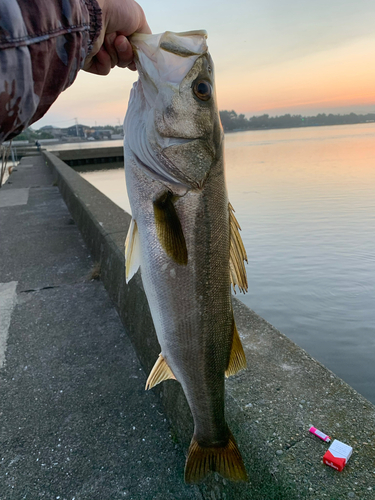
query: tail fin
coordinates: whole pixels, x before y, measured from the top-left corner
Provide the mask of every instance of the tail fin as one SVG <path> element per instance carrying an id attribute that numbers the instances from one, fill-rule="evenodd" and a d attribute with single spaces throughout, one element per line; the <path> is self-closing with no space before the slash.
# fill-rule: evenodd
<path id="1" fill-rule="evenodd" d="M 193 436 L 189 449 L 185 467 L 185 483 L 199 483 L 210 471 L 217 472 L 225 478 L 235 481 L 247 481 L 248 477 L 243 462 L 242 457 L 232 434 L 230 433 L 229 439 L 227 445 L 223 447 L 206 447 L 200 446 Z"/>

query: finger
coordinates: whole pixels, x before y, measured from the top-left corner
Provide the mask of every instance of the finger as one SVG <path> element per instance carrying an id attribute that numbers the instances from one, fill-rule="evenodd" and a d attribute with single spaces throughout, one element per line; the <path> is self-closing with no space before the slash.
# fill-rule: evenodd
<path id="1" fill-rule="evenodd" d="M 137 32 L 148 34 L 152 34 L 152 32 L 145 18 L 143 22 L 137 30 Z"/>
<path id="2" fill-rule="evenodd" d="M 116 33 L 110 33 L 112 34 L 107 34 L 104 39 L 104 46 L 111 59 L 111 68 L 112 68 L 117 65 L 119 60 L 117 51 L 116 50 L 114 44 L 115 41 L 117 36 Z"/>
<path id="3" fill-rule="evenodd" d="M 128 67 L 133 61 L 134 56 L 132 48 L 130 43 L 126 37 L 122 35 L 118 35 L 114 43 L 114 47 L 117 53 L 118 59 L 117 65 L 123 68 Z"/>
<path id="4" fill-rule="evenodd" d="M 147 33 L 151 33 L 151 31 L 142 8 L 138 3 L 133 0 L 123 0 L 116 5 L 116 11 L 115 16 L 111 5 L 104 4 L 104 13 L 108 23 L 106 27 L 106 32 L 121 34 L 125 36 L 129 36 L 136 32 Z"/>
<path id="5" fill-rule="evenodd" d="M 92 59 L 87 61 L 83 69 L 88 72 L 100 75 L 106 75 L 110 73 L 111 67 L 111 59 L 105 48 L 101 47 L 99 51 Z"/>
<path id="6" fill-rule="evenodd" d="M 136 27 L 135 28 L 134 32 L 144 33 L 147 34 L 151 34 L 152 32 L 149 26 L 144 12 L 141 6 L 136 2 L 134 2 L 135 9 L 137 13 L 138 21 L 138 26 Z"/>

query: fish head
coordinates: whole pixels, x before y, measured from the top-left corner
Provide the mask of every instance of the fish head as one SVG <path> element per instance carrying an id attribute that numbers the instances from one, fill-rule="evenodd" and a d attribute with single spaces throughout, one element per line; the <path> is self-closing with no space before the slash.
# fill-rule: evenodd
<path id="1" fill-rule="evenodd" d="M 214 79 L 214 65 L 208 50 L 206 41 L 207 35 L 204 30 L 182 33 L 167 32 L 157 35 L 135 34 L 130 38 L 135 55 L 135 61 L 140 77 L 133 89 L 128 111 L 134 120 L 140 123 L 139 128 L 144 127 L 143 147 L 147 148 L 149 163 L 158 164 L 159 173 L 163 173 L 165 181 L 172 177 L 177 182 L 191 188 L 201 188 L 214 162 L 222 153 L 223 134 L 217 104 Z M 138 103 L 132 111 L 132 100 Z"/>

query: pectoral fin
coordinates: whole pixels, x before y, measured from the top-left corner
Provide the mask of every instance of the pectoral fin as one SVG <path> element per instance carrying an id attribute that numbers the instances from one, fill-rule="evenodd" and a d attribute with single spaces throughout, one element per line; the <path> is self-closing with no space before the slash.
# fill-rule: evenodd
<path id="1" fill-rule="evenodd" d="M 244 293 L 248 290 L 248 286 L 245 266 L 243 261 L 247 261 L 247 255 L 239 231 L 241 228 L 234 214 L 234 210 L 231 204 L 229 202 L 230 231 L 230 270 L 231 282 L 235 293 L 235 286 L 238 285 L 240 292 Z"/>
<path id="2" fill-rule="evenodd" d="M 188 261 L 188 257 L 186 243 L 181 224 L 175 208 L 173 202 L 174 195 L 169 190 L 161 195 L 158 199 L 154 201 L 154 214 L 158 238 L 165 252 L 177 263 L 181 265 L 186 265 Z"/>
<path id="3" fill-rule="evenodd" d="M 160 354 L 154 366 L 151 371 L 149 376 L 147 380 L 145 390 L 150 389 L 156 385 L 168 379 L 172 379 L 176 380 L 176 379 L 171 369 L 167 363 L 162 355 Z"/>
<path id="4" fill-rule="evenodd" d="M 140 265 L 140 250 L 139 235 L 136 220 L 132 219 L 130 224 L 125 243 L 125 251 L 126 273 L 126 282 L 127 284 L 137 271 Z"/>
<path id="5" fill-rule="evenodd" d="M 235 374 L 242 369 L 246 369 L 247 364 L 245 354 L 243 348 L 236 326 L 235 321 L 233 324 L 233 335 L 232 346 L 231 350 L 230 357 L 227 369 L 225 373 L 226 378 Z"/>

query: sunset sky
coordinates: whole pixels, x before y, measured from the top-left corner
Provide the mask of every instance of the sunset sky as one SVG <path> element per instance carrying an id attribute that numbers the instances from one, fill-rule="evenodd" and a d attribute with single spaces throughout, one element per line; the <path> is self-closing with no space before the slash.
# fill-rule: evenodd
<path id="1" fill-rule="evenodd" d="M 144 0 L 139 2 L 145 11 L 150 26 L 154 33 L 169 31 L 207 30 L 209 49 L 215 63 L 219 109 L 233 109 L 248 116 L 264 114 L 277 115 L 288 113 L 308 115 L 323 112 L 344 113 L 353 111 L 359 113 L 375 112 L 375 0 L 234 0 L 223 2 L 215 0 L 193 0 L 178 3 L 174 0 Z M 34 125 L 35 129 L 47 124 L 63 127 L 73 125 L 75 116 L 80 123 L 89 125 L 122 124 L 132 83 L 137 77 L 136 73 L 117 68 L 107 77 L 94 76 L 81 71 L 72 87 L 63 93 L 45 116 Z"/>

